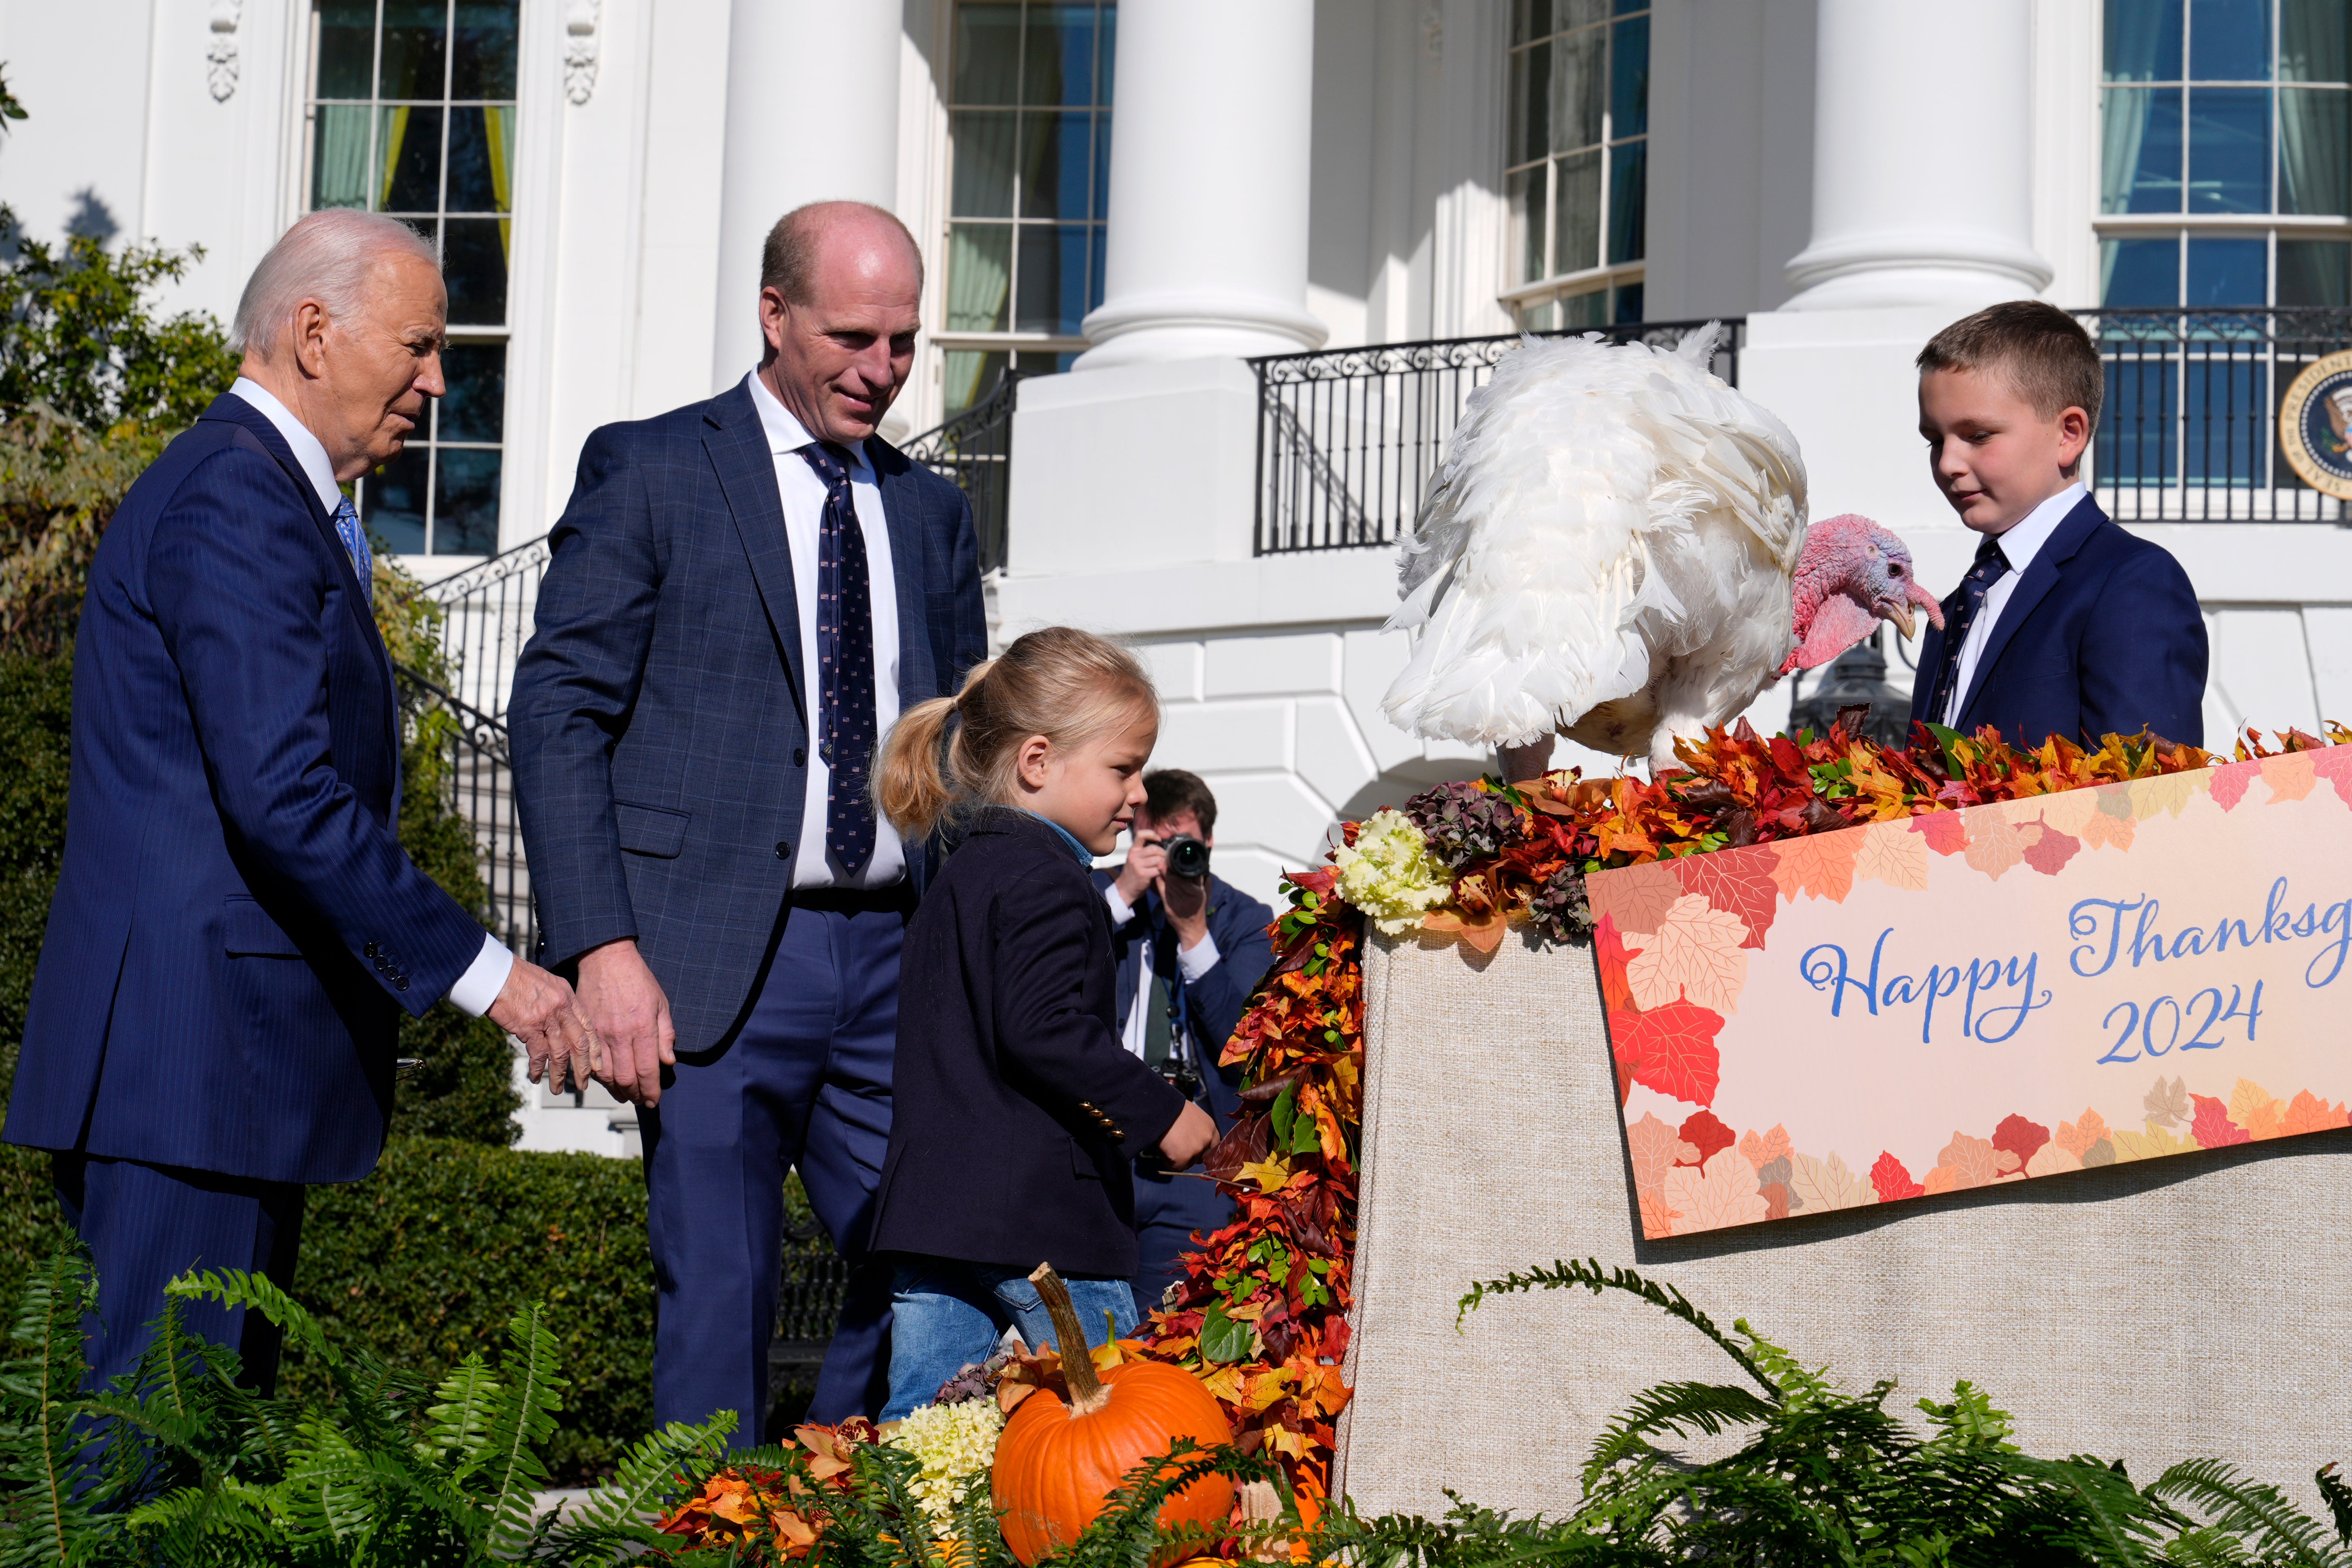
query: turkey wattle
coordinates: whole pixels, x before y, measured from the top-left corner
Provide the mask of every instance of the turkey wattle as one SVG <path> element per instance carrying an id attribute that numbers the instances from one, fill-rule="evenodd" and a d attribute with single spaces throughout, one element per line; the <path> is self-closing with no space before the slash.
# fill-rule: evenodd
<path id="1" fill-rule="evenodd" d="M 1793 437 L 1780 421 L 1707 371 L 1717 331 L 1709 326 L 1671 351 L 1581 339 L 1531 342 L 1501 362 L 1489 383 L 1472 396 L 1402 552 L 1402 604 L 1388 626 L 1420 629 L 1411 658 L 1382 702 L 1391 720 L 1422 736 L 1518 747 L 1557 732 L 1596 751 L 1675 766 L 1673 741 L 1729 720 L 1781 674 L 1829 662 L 1885 618 L 1911 635 L 1913 605 L 1943 624 L 1937 599 L 1916 583 L 1909 552 L 1891 531 L 1845 514 L 1806 529 L 1806 474 Z"/>

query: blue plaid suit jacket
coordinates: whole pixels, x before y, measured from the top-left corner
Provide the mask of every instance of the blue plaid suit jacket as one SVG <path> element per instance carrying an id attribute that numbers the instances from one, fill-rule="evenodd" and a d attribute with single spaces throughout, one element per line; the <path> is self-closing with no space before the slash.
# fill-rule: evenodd
<path id="1" fill-rule="evenodd" d="M 814 692 L 801 659 L 793 576 L 772 458 L 751 394 L 743 385 L 646 421 L 602 427 L 585 443 L 571 502 L 551 535 L 552 557 L 538 599 L 535 632 L 518 663 L 509 710 L 518 802 L 548 963 L 563 965 L 605 942 L 635 937 L 668 996 L 679 1051 L 704 1051 L 726 1042 L 744 1015 L 790 889 L 794 847 L 824 824 L 802 822 Z M 987 644 L 975 531 L 962 490 L 876 437 L 867 441 L 888 524 L 899 626 L 901 706 L 952 693 Z M 919 880 L 924 857 L 909 845 L 909 865 Z"/>

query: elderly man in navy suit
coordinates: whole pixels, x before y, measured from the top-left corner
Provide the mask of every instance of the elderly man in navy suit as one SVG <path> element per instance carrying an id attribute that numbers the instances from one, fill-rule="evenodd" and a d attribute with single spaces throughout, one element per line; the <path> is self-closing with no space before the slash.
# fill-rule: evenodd
<path id="1" fill-rule="evenodd" d="M 922 277 L 919 251 L 895 216 L 865 205 L 836 201 L 789 213 L 767 237 L 758 305 L 766 347 L 758 370 L 711 400 L 591 436 L 562 520 L 510 703 L 522 825 L 551 962 L 575 968 L 583 1009 L 610 1048 L 604 1081 L 641 1104 L 657 1306 L 653 1404 L 657 1422 L 735 1412 L 739 1445 L 761 1441 L 779 1281 L 785 1173 L 796 1166 L 816 1213 L 853 1268 L 847 1298 L 810 1410 L 821 1421 L 877 1413 L 887 1393 L 890 1268 L 867 1252 L 874 1194 L 887 1145 L 901 935 L 925 873 L 924 846 L 902 843 L 870 803 L 868 771 L 878 739 L 904 706 L 951 692 L 986 648 L 975 531 L 964 495 L 875 435 L 912 366 Z"/>
<path id="2" fill-rule="evenodd" d="M 1218 805 L 1205 781 L 1189 772 L 1169 768 L 1145 775 L 1146 803 L 1134 816 L 1129 858 L 1116 872 L 1096 873 L 1114 923 L 1115 1005 L 1126 1047 L 1214 1116 L 1219 1134 L 1230 1131 L 1240 1108 L 1240 1067 L 1222 1067 L 1218 1060 L 1256 986 L 1273 963 L 1270 909 L 1207 870 Z M 1139 1264 L 1132 1285 L 1139 1318 L 1148 1317 L 1181 1271 L 1178 1260 L 1195 1233 L 1210 1233 L 1231 1222 L 1234 1205 L 1216 1186 L 1195 1174 L 1172 1172 L 1154 1150 L 1135 1157 Z M 1200 876 L 1171 863 L 1171 846 L 1186 837 L 1199 842 Z"/>
<path id="3" fill-rule="evenodd" d="M 511 954 L 411 862 L 396 842 L 401 725 L 394 672 L 371 613 L 372 553 L 352 503 L 337 488 L 397 455 L 442 383 L 446 295 L 431 247 L 392 218 L 331 210 L 297 223 L 256 268 L 236 316 L 240 377 L 136 482 L 110 522 L 90 568 L 76 648 L 68 846 L 31 996 L 5 1138 L 54 1152 L 59 1199 L 93 1254 L 100 1287 L 94 1382 L 135 1368 L 171 1279 L 193 1266 L 252 1269 L 290 1287 L 306 1184 L 358 1181 L 378 1160 L 392 1103 L 396 1020 L 444 998 L 523 1037 L 537 1079 L 552 1055 L 584 1071 L 592 1047 L 566 983 Z M 279 1340 L 258 1314 L 191 1303 L 188 1327 L 241 1352 L 246 1379 L 265 1390 L 274 1383 Z"/>

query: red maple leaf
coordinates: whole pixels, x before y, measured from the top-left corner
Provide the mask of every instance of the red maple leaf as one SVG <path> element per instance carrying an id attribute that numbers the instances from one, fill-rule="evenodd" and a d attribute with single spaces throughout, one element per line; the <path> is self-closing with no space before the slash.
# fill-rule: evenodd
<path id="1" fill-rule="evenodd" d="M 2347 804 L 2352 805 L 2352 746 L 2339 745 L 2325 749 L 2315 755 L 2312 765 L 2316 775 L 2332 783 L 2339 795 Z"/>
<path id="2" fill-rule="evenodd" d="M 1599 969 L 1605 1008 L 1613 1014 L 1620 1011 L 1631 1012 L 1634 1007 L 1627 977 L 1627 966 L 1630 959 L 1644 950 L 1625 947 L 1612 917 L 1603 913 L 1594 929 L 1594 949 Z"/>
<path id="3" fill-rule="evenodd" d="M 1624 1010 L 1611 1010 L 1608 1015 L 1607 1023 L 1621 1107 L 1625 1103 L 1636 1074 L 1639 1058 L 1639 1048 L 1634 1038 L 1640 1019 L 1639 1013 Z"/>
<path id="4" fill-rule="evenodd" d="M 1777 913 L 1780 893 L 1769 870 L 1776 858 L 1769 850 L 1727 849 L 1678 858 L 1669 864 L 1686 893 L 1706 897 L 1711 908 L 1737 914 L 1748 932 L 1740 946 L 1761 950 Z"/>
<path id="5" fill-rule="evenodd" d="M 1990 1141 L 1994 1148 L 2014 1153 L 2021 1169 L 2050 1138 L 2049 1129 L 2011 1113 L 1999 1124 Z"/>
<path id="6" fill-rule="evenodd" d="M 1642 1015 L 1624 1014 L 1623 1045 L 1618 1047 L 1621 1061 L 1630 1058 L 1633 1080 L 1673 1099 L 1704 1107 L 1710 1105 L 1719 1081 L 1720 1058 L 1714 1040 L 1725 1022 L 1719 1015 L 1685 1001 L 1675 1001 Z M 1612 1016 L 1612 1042 L 1618 1039 L 1619 1016 Z"/>
<path id="7" fill-rule="evenodd" d="M 1709 1110 L 1702 1110 L 1685 1120 L 1676 1132 L 1682 1142 L 1692 1145 L 1699 1152 L 1696 1162 L 1677 1162 L 1702 1168 L 1714 1154 L 1736 1142 L 1734 1132 Z"/>
<path id="8" fill-rule="evenodd" d="M 1967 847 L 1966 827 L 1958 812 L 1931 812 L 1911 818 L 1911 830 L 1922 836 L 1937 854 L 1947 856 L 1962 852 Z"/>
<path id="9" fill-rule="evenodd" d="M 1923 1195 L 1925 1188 L 1912 1179 L 1906 1167 L 1889 1152 L 1883 1152 L 1870 1171 L 1870 1177 L 1882 1203 Z"/>
<path id="10" fill-rule="evenodd" d="M 2250 1133 L 2229 1120 L 2227 1103 L 2216 1098 L 2191 1094 L 2197 1109 L 2191 1126 L 2191 1134 L 2201 1147 L 2209 1149 L 2223 1147 L 2250 1141 Z"/>
<path id="11" fill-rule="evenodd" d="M 2250 783 L 2261 773 L 2262 763 L 2258 759 L 2242 763 L 2215 767 L 2210 773 L 2210 793 L 2212 797 L 2225 811 L 2234 808 L 2243 797 Z"/>
<path id="12" fill-rule="evenodd" d="M 2051 827 L 2045 823 L 2037 840 L 2022 851 L 2022 858 L 2032 868 L 2042 875 L 2054 876 L 2082 847 L 2079 839 Z"/>

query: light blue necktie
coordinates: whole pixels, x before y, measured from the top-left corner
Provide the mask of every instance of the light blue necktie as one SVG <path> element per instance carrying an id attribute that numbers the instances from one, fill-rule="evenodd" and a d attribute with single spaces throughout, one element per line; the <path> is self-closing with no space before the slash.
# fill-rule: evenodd
<path id="1" fill-rule="evenodd" d="M 334 515 L 335 529 L 350 558 L 362 590 L 363 597 L 372 608 L 373 592 L 371 548 L 352 500 L 346 496 L 341 500 Z"/>

